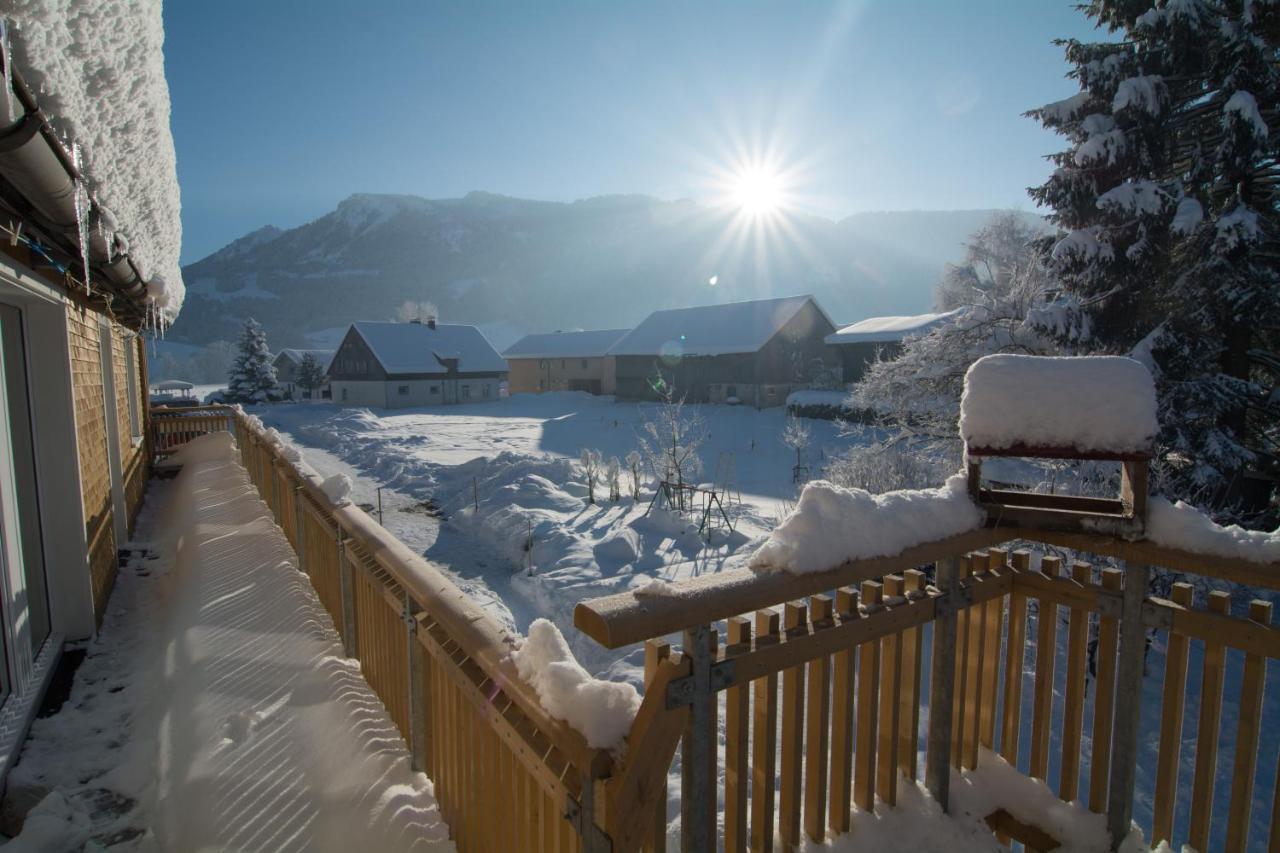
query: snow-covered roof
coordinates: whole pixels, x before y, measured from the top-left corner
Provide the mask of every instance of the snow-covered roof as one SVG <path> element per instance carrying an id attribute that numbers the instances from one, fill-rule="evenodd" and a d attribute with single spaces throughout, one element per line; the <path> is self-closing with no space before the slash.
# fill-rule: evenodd
<path id="1" fill-rule="evenodd" d="M 812 302 L 825 319 L 827 315 L 810 295 L 802 295 L 657 311 L 651 314 L 612 348 L 611 355 L 654 355 L 667 353 L 694 356 L 718 355 L 757 352 L 808 303 Z"/>
<path id="2" fill-rule="evenodd" d="M 444 374 L 448 372 L 440 359 L 458 359 L 457 371 L 462 373 L 505 372 L 508 364 L 474 325 L 438 324 L 433 328 L 424 323 L 372 322 L 356 322 L 351 326 L 363 339 L 388 374 Z"/>
<path id="3" fill-rule="evenodd" d="M 923 334 L 953 318 L 958 314 L 960 309 L 954 311 L 907 316 L 889 316 L 868 318 L 844 327 L 824 338 L 826 344 L 877 343 L 899 342 L 908 337 Z"/>
<path id="4" fill-rule="evenodd" d="M 978 359 L 966 372 L 958 431 L 970 448 L 1005 450 L 1012 448 L 1070 449 L 1084 453 L 1149 453 L 1158 430 L 1157 401 L 1150 370 L 1134 359 L 1118 356 L 1057 357 L 999 354 Z"/>
<path id="5" fill-rule="evenodd" d="M 184 294 L 179 259 L 182 231 L 174 144 L 170 129 L 170 98 L 164 68 L 161 0 L 12 0 L 4 12 L 14 30 L 11 47 L 15 63 L 38 96 L 43 111 L 65 138 L 82 148 L 82 171 L 87 175 L 89 187 L 129 239 L 129 253 L 146 281 L 164 280 L 164 296 L 156 283 L 150 291 L 170 319 L 177 316 Z"/>
<path id="6" fill-rule="evenodd" d="M 630 329 L 611 329 L 607 330 L 575 331 L 526 335 L 506 349 L 502 354 L 507 358 L 576 358 L 603 357 Z"/>
<path id="7" fill-rule="evenodd" d="M 310 354 L 319 362 L 322 367 L 327 365 L 336 350 L 328 349 L 307 349 L 285 348 L 280 350 L 276 357 L 277 363 L 282 357 L 296 364 L 300 364 L 305 356 Z"/>

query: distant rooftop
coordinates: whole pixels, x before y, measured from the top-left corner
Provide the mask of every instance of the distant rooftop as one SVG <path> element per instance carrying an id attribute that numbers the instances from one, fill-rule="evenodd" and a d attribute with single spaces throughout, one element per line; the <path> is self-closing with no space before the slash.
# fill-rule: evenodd
<path id="1" fill-rule="evenodd" d="M 441 359 L 458 359 L 457 370 L 463 373 L 507 372 L 507 363 L 474 325 L 438 324 L 433 328 L 425 323 L 371 322 L 356 322 L 351 325 L 363 339 L 388 374 L 443 374 L 448 372 Z"/>
<path id="2" fill-rule="evenodd" d="M 333 355 L 336 350 L 330 349 L 307 349 L 285 348 L 280 350 L 277 356 L 277 360 L 283 356 L 296 364 L 300 364 L 305 356 L 309 354 L 313 356 L 323 367 Z"/>
<path id="3" fill-rule="evenodd" d="M 910 316 L 892 316 L 868 318 L 844 327 L 826 337 L 824 341 L 829 344 L 868 343 L 880 343 L 899 342 L 908 337 L 923 334 L 957 316 L 959 309 L 947 312 L 933 313 Z"/>
<path id="4" fill-rule="evenodd" d="M 802 309 L 806 303 L 813 301 L 819 312 L 826 315 L 810 295 L 795 296 L 655 311 L 613 347 L 611 355 L 656 355 L 670 348 L 684 355 L 718 355 L 756 352 Z"/>
<path id="5" fill-rule="evenodd" d="M 611 329 L 607 330 L 573 331 L 526 335 L 506 349 L 503 354 L 506 358 L 578 358 L 602 357 L 620 340 L 629 333 L 630 329 Z"/>

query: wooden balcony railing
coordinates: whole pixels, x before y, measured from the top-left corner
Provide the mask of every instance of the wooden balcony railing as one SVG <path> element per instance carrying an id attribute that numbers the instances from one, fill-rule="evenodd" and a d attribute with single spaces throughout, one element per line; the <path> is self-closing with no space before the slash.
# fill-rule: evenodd
<path id="1" fill-rule="evenodd" d="M 1229 804 L 1223 849 L 1280 848 L 1280 792 L 1266 815 L 1254 811 L 1266 661 L 1280 657 L 1280 634 L 1264 601 L 1232 614 L 1227 594 L 1215 591 L 1199 602 L 1192 585 L 1174 584 L 1168 600 L 1149 594 L 1150 566 L 1272 589 L 1280 585 L 1280 568 L 1098 536 L 1011 528 L 985 529 L 915 547 L 894 558 L 858 561 L 813 575 L 729 571 L 679 583 L 676 595 L 621 594 L 578 604 L 576 626 L 609 649 L 645 642 L 646 681 L 643 701 L 621 756 L 590 748 L 578 732 L 548 715 L 509 659 L 515 641 L 438 570 L 352 505 L 334 506 L 313 477 L 302 473 L 240 413 L 230 413 L 244 466 L 290 541 L 344 642 L 410 746 L 415 766 L 427 772 L 460 850 L 665 850 L 668 773 L 679 749 L 682 849 L 713 850 L 717 845 L 717 802 L 724 801 L 724 850 L 788 848 L 850 829 L 852 808 L 894 803 L 900 779 L 921 780 L 945 808 L 952 768 L 974 768 L 987 748 L 1045 782 L 1066 801 L 1086 794 L 1086 807 L 1105 816 L 1117 844 L 1133 816 L 1143 669 L 1149 631 L 1163 634 L 1167 648 L 1152 807 L 1143 829 L 1149 838 L 1208 849 L 1214 798 Z M 1191 644 L 1202 647 L 1196 751 L 1188 801 L 1176 796 Z M 992 830 L 1044 849 L 1053 840 L 1042 828 L 995 812 Z M 1218 784 L 1218 744 L 1224 719 L 1235 730 L 1231 780 Z M 1228 654 L 1243 658 L 1239 690 L 1223 698 Z M 1043 552 L 1048 544 L 1111 562 L 1101 568 Z M 1091 636 L 1097 681 L 1089 701 L 1086 688 Z M 1092 722 L 1092 749 L 1082 749 L 1086 713 Z M 1175 815 L 1176 803 L 1190 801 L 1189 815 Z M 719 748 L 719 718 L 724 720 L 723 759 Z M 678 653 L 663 638 L 682 636 Z"/>
<path id="2" fill-rule="evenodd" d="M 150 410 L 150 434 L 152 446 L 152 458 L 157 461 L 167 458 L 175 450 L 198 436 L 213 432 L 228 431 L 232 429 L 233 408 L 224 406 L 210 406 L 197 408 L 175 408 L 157 407 Z"/>

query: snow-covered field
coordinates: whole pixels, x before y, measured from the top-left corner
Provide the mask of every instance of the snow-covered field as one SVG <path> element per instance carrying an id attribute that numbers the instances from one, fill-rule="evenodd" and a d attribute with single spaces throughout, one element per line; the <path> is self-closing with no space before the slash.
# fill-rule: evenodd
<path id="1" fill-rule="evenodd" d="M 256 407 L 254 413 L 303 447 L 308 462 L 322 474 L 347 473 L 354 480 L 354 500 L 375 511 L 381 486 L 383 524 L 405 542 L 448 569 L 463 588 L 482 601 L 501 622 L 523 633 L 535 618 L 548 617 L 560 627 L 586 666 L 639 683 L 639 653 L 609 653 L 572 631 L 572 610 L 577 601 L 661 580 L 674 580 L 742 566 L 793 506 L 798 490 L 793 478 L 796 453 L 781 442 L 785 412 L 719 404 L 687 408 L 705 421 L 706 439 L 699 452 L 703 470 L 697 481 L 724 488 L 732 531 L 714 511 L 710 536 L 698 533 L 698 515 L 683 516 L 649 505 L 654 490 L 645 470 L 639 501 L 631 499 L 631 473 L 623 468 L 620 501 L 609 502 L 607 483 L 596 484 L 596 504 L 591 504 L 578 460 L 584 447 L 624 460 L 638 445 L 644 422 L 658 407 L 577 393 L 516 396 L 498 401 L 459 406 L 377 411 L 311 404 L 278 404 Z M 811 421 L 812 443 L 805 456 L 815 475 L 829 456 L 862 440 L 861 434 L 843 435 L 833 422 Z"/>

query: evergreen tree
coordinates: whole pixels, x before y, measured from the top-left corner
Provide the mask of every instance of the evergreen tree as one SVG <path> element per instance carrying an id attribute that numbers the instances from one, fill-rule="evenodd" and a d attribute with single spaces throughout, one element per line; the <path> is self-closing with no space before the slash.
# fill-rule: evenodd
<path id="1" fill-rule="evenodd" d="M 313 354 L 309 352 L 303 355 L 297 371 L 297 385 L 312 394 L 324 384 L 324 370 L 322 366 Z"/>
<path id="2" fill-rule="evenodd" d="M 1280 268 L 1277 153 L 1280 146 L 1280 6 L 1243 0 L 1171 0 L 1156 5 L 1136 0 L 1091 0 L 1084 13 L 1117 37 L 1102 43 L 1062 42 L 1080 92 L 1028 114 L 1067 138 L 1071 147 L 1053 156 L 1056 168 L 1047 182 L 1031 191 L 1063 232 L 1052 242 L 1051 263 L 1066 293 L 1078 301 L 1098 349 L 1141 356 L 1154 368 L 1161 402 L 1160 470 L 1162 491 L 1212 506 L 1223 516 L 1239 510 L 1246 471 L 1275 470 L 1280 432 L 1280 395 L 1274 390 L 1280 373 Z"/>
<path id="3" fill-rule="evenodd" d="M 228 402 L 247 403 L 257 403 L 282 399 L 282 395 L 278 385 L 272 354 L 268 349 L 266 337 L 260 324 L 250 317 L 245 323 L 239 341 L 239 351 L 229 375 L 227 398 Z"/>

